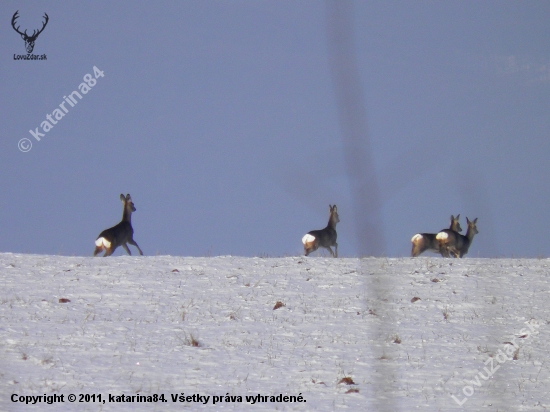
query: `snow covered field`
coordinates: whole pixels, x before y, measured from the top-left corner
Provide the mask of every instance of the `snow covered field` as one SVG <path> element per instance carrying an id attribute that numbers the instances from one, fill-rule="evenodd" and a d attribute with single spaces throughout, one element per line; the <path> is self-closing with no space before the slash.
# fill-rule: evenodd
<path id="1" fill-rule="evenodd" d="M 179 410 L 438 411 L 541 411 L 550 409 L 549 337 L 550 333 L 549 259 L 445 259 L 433 257 L 385 259 L 336 259 L 319 257 L 251 258 L 232 257 L 194 258 L 165 256 L 96 258 L 0 254 L 0 411 L 56 410 L 151 411 Z M 34 407 L 13 400 L 25 400 L 24 396 L 63 395 L 64 403 Z M 115 403 L 121 395 L 150 397 L 164 395 L 165 402 Z M 246 402 L 259 394 L 265 396 L 291 396 L 307 402 Z M 172 395 L 202 396 L 201 402 L 172 400 Z M 96 402 L 79 403 L 79 394 L 96 395 Z M 75 404 L 67 401 L 70 394 L 78 395 Z"/>

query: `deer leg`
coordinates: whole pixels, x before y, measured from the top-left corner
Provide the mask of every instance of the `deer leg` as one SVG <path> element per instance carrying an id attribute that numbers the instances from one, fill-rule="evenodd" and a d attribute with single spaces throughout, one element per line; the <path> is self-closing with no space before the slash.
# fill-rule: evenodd
<path id="1" fill-rule="evenodd" d="M 460 254 L 460 252 L 454 247 L 447 247 L 447 252 L 454 258 L 458 258 Z M 446 256 L 449 257 L 451 256 Z"/>
<path id="2" fill-rule="evenodd" d="M 130 243 L 132 245 L 134 245 L 138 250 L 141 256 L 142 254 L 143 256 L 143 253 L 139 246 L 138 246 L 137 242 L 136 242 L 132 239 L 131 239 L 127 242 Z"/>
<path id="3" fill-rule="evenodd" d="M 124 249 L 125 249 L 129 256 L 130 255 L 131 257 L 131 253 L 126 243 L 123 243 L 122 245 Z"/>
<path id="4" fill-rule="evenodd" d="M 330 253 L 332 257 L 335 257 L 335 255 L 333 251 L 330 246 L 326 246 L 326 248 Z"/>
<path id="5" fill-rule="evenodd" d="M 102 256 L 105 257 L 111 256 L 114 251 L 114 249 L 112 248 L 107 248 L 105 254 Z"/>
<path id="6" fill-rule="evenodd" d="M 334 247 L 335 245 L 335 253 L 334 257 L 337 258 L 338 256 L 338 245 L 335 241 Z"/>
<path id="7" fill-rule="evenodd" d="M 304 246 L 304 250 L 305 256 L 307 256 L 311 253 L 317 250 L 319 246 L 317 242 L 313 242 L 309 243 L 306 243 Z"/>

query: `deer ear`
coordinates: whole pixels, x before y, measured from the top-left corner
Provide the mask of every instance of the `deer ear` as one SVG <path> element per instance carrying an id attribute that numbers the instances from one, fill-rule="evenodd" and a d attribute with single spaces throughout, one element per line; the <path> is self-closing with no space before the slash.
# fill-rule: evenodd
<path id="1" fill-rule="evenodd" d="M 475 225 L 477 222 L 478 218 L 475 218 L 473 222 Z"/>
<path id="2" fill-rule="evenodd" d="M 457 221 L 460 217 L 460 214 L 459 213 L 456 217 Z"/>
<path id="3" fill-rule="evenodd" d="M 126 199 L 124 195 L 122 194 L 120 194 L 120 200 L 124 202 L 125 200 L 126 202 Z"/>

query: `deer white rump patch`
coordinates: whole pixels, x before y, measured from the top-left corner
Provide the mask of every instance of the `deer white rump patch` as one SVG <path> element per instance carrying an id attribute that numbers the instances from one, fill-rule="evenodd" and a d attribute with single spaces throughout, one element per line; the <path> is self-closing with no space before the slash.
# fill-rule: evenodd
<path id="1" fill-rule="evenodd" d="M 98 247 L 103 247 L 108 248 L 111 246 L 111 242 L 110 242 L 106 239 L 104 237 L 100 237 L 95 241 L 95 245 Z"/>
<path id="2" fill-rule="evenodd" d="M 448 234 L 445 232 L 440 232 L 436 235 L 436 239 L 439 240 L 444 240 L 448 239 Z"/>
<path id="3" fill-rule="evenodd" d="M 306 244 L 314 242 L 316 238 L 312 235 L 311 234 L 307 234 L 303 236 L 302 241 L 302 242 L 305 246 Z"/>
<path id="4" fill-rule="evenodd" d="M 411 242 L 413 242 L 413 243 L 418 241 L 424 237 L 420 234 L 416 234 L 411 238 Z"/>

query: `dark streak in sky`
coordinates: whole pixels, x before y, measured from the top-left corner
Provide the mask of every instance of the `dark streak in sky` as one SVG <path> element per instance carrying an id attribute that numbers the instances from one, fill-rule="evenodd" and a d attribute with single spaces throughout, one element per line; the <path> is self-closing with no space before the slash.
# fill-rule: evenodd
<path id="1" fill-rule="evenodd" d="M 328 57 L 338 110 L 338 115 L 344 149 L 344 154 L 347 172 L 351 188 L 359 256 L 384 256 L 386 248 L 381 220 L 381 203 L 377 179 L 368 135 L 366 107 L 363 89 L 361 85 L 354 45 L 353 16 L 353 9 L 351 1 L 327 1 L 327 25 Z"/>

